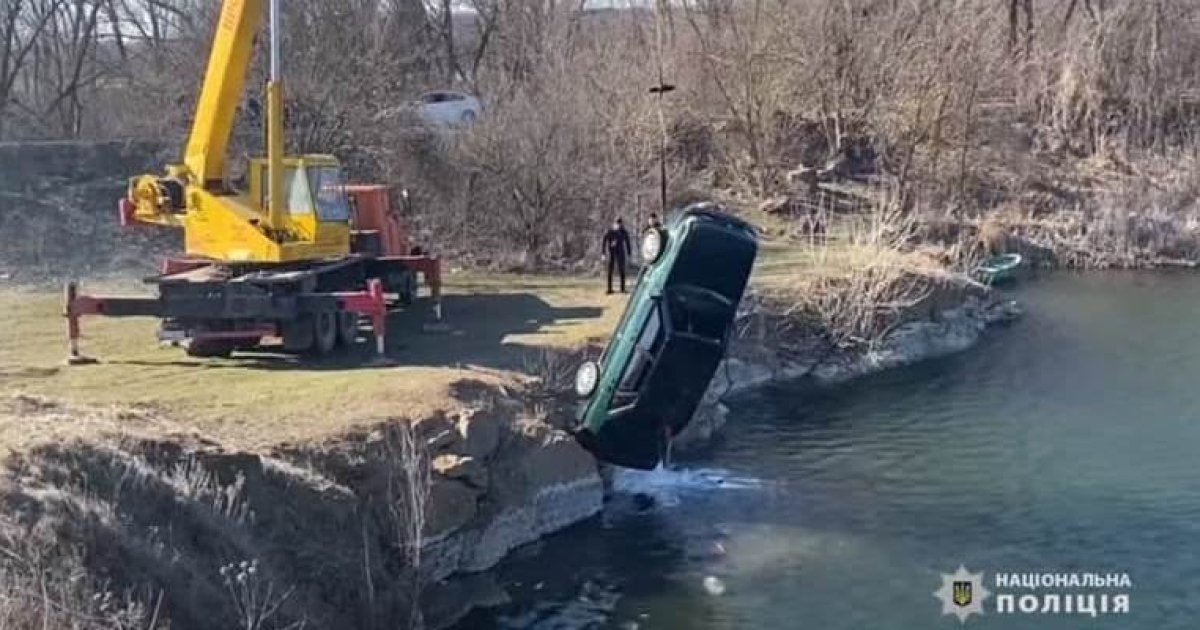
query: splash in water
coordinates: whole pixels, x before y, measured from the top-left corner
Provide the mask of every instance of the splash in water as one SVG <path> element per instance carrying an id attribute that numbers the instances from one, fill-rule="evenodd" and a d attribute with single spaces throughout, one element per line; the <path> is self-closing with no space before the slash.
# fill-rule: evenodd
<path id="1" fill-rule="evenodd" d="M 697 469 L 668 468 L 661 466 L 651 471 L 621 469 L 614 475 L 613 488 L 617 493 L 649 495 L 660 505 L 672 506 L 678 504 L 683 496 L 690 493 L 698 493 L 717 490 L 747 490 L 759 488 L 764 485 L 760 479 L 735 475 L 726 470 L 705 468 Z"/>

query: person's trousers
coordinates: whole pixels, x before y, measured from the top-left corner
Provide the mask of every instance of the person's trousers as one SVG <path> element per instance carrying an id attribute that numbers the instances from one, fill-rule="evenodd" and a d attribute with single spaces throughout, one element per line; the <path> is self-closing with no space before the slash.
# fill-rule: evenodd
<path id="1" fill-rule="evenodd" d="M 608 255 L 607 280 L 607 290 L 611 293 L 613 289 L 613 281 L 614 269 L 619 274 L 620 288 L 621 292 L 625 292 L 626 272 L 626 261 L 624 256 L 620 256 Z"/>

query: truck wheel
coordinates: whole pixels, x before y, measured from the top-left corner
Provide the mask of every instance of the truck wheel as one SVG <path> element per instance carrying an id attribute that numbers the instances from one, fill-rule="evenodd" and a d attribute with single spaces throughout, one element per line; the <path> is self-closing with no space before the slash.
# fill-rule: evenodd
<path id="1" fill-rule="evenodd" d="M 353 347 L 357 342 L 359 318 L 357 313 L 341 311 L 337 315 L 337 330 L 339 342 L 346 347 Z"/>
<path id="2" fill-rule="evenodd" d="M 397 303 L 401 306 L 409 306 L 416 300 L 418 289 L 418 281 L 416 273 L 409 270 L 404 270 L 397 273 L 389 274 L 385 284 L 385 290 L 397 293 Z"/>
<path id="3" fill-rule="evenodd" d="M 202 358 L 227 358 L 231 355 L 234 348 L 233 344 L 227 341 L 217 340 L 197 340 L 193 339 L 187 343 L 185 350 L 186 354 L 191 357 Z"/>
<path id="4" fill-rule="evenodd" d="M 418 289 L 417 277 L 415 273 L 408 273 L 405 278 L 399 301 L 402 306 L 411 306 L 416 300 Z"/>
<path id="5" fill-rule="evenodd" d="M 305 315 L 282 323 L 282 331 L 283 347 L 286 352 L 293 353 L 306 353 L 313 347 L 315 334 L 312 316 Z"/>
<path id="6" fill-rule="evenodd" d="M 314 343 L 314 350 L 316 354 L 327 354 L 335 348 L 338 337 L 338 314 L 334 311 L 317 312 L 313 319 Z"/>

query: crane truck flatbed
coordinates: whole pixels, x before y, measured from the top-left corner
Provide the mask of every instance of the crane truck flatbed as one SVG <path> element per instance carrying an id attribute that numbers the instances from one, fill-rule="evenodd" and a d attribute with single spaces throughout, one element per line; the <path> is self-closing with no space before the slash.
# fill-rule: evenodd
<path id="1" fill-rule="evenodd" d="M 116 317 L 153 317 L 161 319 L 158 340 L 186 345 L 189 356 L 227 356 L 235 350 L 260 349 L 276 340 L 275 348 L 296 353 L 325 354 L 357 343 L 361 321 L 369 321 L 378 353 L 382 354 L 388 308 L 410 305 L 416 300 L 414 272 L 422 273 L 434 299 L 435 315 L 440 315 L 440 267 L 436 258 L 420 255 L 375 258 L 358 256 L 288 265 L 218 265 L 211 261 L 169 259 L 164 265 L 164 273 L 143 280 L 157 287 L 157 296 L 94 296 L 81 294 L 76 283 L 69 284 L 65 295 L 71 363 L 89 362 L 79 349 L 80 318 L 89 314 Z"/>

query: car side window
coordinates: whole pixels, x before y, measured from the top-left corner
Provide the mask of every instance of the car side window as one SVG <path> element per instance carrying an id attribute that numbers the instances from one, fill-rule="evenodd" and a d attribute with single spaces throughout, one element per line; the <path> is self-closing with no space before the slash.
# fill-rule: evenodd
<path id="1" fill-rule="evenodd" d="M 660 346 L 664 338 L 663 331 L 663 326 L 660 307 L 656 303 L 650 310 L 647 321 L 637 342 L 637 348 L 651 354 L 655 353 Z"/>
<path id="2" fill-rule="evenodd" d="M 656 354 L 660 350 L 665 338 L 661 308 L 656 304 L 651 310 L 634 347 L 632 355 L 618 386 L 618 397 L 614 402 L 614 406 L 622 406 L 630 401 L 628 395 L 623 399 L 619 393 L 634 394 L 640 389 L 653 364 Z"/>

